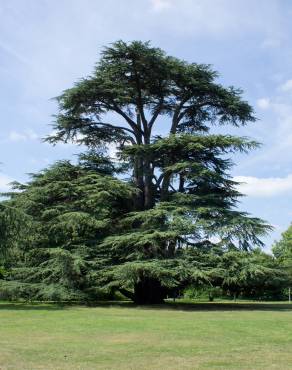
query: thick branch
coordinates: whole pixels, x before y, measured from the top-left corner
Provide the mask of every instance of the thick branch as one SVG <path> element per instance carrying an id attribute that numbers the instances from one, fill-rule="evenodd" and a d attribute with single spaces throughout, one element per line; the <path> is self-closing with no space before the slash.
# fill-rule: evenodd
<path id="1" fill-rule="evenodd" d="M 143 135 L 143 131 L 137 125 L 127 114 L 114 103 L 113 104 L 113 110 L 124 118 L 128 123 L 133 130 L 136 136 L 138 134 Z"/>
<path id="2" fill-rule="evenodd" d="M 163 98 L 162 98 L 159 103 L 150 121 L 149 122 L 149 126 L 150 132 L 157 118 L 160 113 L 163 106 Z"/>
<path id="3" fill-rule="evenodd" d="M 112 124 L 101 122 L 96 122 L 96 124 L 102 125 L 102 126 L 110 128 L 115 129 L 126 131 L 134 135 L 135 135 L 135 132 L 132 130 L 128 128 L 126 128 L 122 126 L 116 126 Z"/>
<path id="4" fill-rule="evenodd" d="M 121 293 L 126 297 L 132 300 L 134 299 L 134 293 L 131 292 L 123 288 L 118 288 L 118 289 L 120 292 Z"/>
<path id="5" fill-rule="evenodd" d="M 142 94 L 141 89 L 139 76 L 136 70 L 135 71 L 135 77 L 138 94 L 137 106 L 140 114 L 143 126 L 144 132 L 145 134 L 148 130 L 148 123 L 145 116 L 143 104 L 142 98 Z"/>
<path id="6" fill-rule="evenodd" d="M 179 117 L 181 110 L 182 109 L 184 104 L 189 100 L 189 96 L 181 100 L 181 101 L 178 105 L 174 112 L 172 121 L 172 125 L 170 131 L 171 134 L 175 134 L 176 132 L 177 127 L 180 119 Z"/>
<path id="7" fill-rule="evenodd" d="M 208 106 L 218 107 L 218 102 L 217 104 L 211 101 L 204 101 L 206 102 L 196 103 L 195 104 L 196 109 L 199 109 L 203 107 Z M 194 108 L 194 104 L 192 105 L 190 105 L 186 107 L 180 107 L 185 109 L 179 114 L 177 119 L 177 123 L 179 123 L 183 117 L 187 114 L 189 110 Z"/>

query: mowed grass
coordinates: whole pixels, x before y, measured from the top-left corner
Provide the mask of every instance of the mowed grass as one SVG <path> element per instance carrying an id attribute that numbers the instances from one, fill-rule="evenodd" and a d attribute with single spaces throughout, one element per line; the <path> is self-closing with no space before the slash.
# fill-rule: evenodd
<path id="1" fill-rule="evenodd" d="M 75 306 L 61 306 L 45 304 L 34 305 L 1 303 L 0 308 L 0 369 L 33 369 L 59 370 L 74 369 L 219 369 L 292 369 L 292 306 L 276 304 L 271 305 L 259 304 L 221 304 L 167 305 L 163 307 L 135 307 L 128 304 L 91 307 Z"/>

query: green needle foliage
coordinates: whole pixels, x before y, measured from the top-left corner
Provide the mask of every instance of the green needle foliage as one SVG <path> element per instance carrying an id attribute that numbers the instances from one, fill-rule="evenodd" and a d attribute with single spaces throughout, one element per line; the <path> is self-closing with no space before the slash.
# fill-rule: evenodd
<path id="1" fill-rule="evenodd" d="M 292 225 L 290 225 L 286 231 L 282 233 L 281 239 L 277 242 L 274 245 L 272 249 L 275 256 L 280 264 L 281 267 L 286 274 L 286 285 L 284 286 L 289 287 L 289 289 L 290 293 L 286 292 L 289 294 L 291 300 L 292 273 Z"/>
<path id="2" fill-rule="evenodd" d="M 95 287 L 118 290 L 138 303 L 160 303 L 168 295 L 193 282 L 208 281 L 213 267 L 207 266 L 204 255 L 209 255 L 214 247 L 222 250 L 239 249 L 247 250 L 261 243 L 260 238 L 270 229 L 266 223 L 236 209 L 239 194 L 229 173 L 232 163 L 230 156 L 237 152 L 246 152 L 257 147 L 257 143 L 244 137 L 211 134 L 210 130 L 213 125 L 241 126 L 255 121 L 251 106 L 242 99 L 240 90 L 231 87 L 225 88 L 216 81 L 217 75 L 209 65 L 189 63 L 167 55 L 160 49 L 139 41 L 128 43 L 118 41 L 105 49 L 91 76 L 81 80 L 57 98 L 59 109 L 54 126 L 54 134 L 46 139 L 52 143 L 71 141 L 88 146 L 88 152 L 82 155 L 78 166 L 63 162 L 34 177 L 29 184 L 21 188 L 22 192 L 8 201 L 31 217 L 34 230 L 29 243 L 24 242 L 20 249 L 25 251 L 25 259 L 19 280 L 44 284 L 53 284 L 69 291 L 85 295 Z M 106 150 L 111 146 L 117 147 L 117 158 L 111 158 Z"/>
<path id="3" fill-rule="evenodd" d="M 273 252 L 276 257 L 282 261 L 288 260 L 292 260 L 292 225 L 290 225 L 286 231 L 282 233 L 281 239 L 273 245 Z"/>
<path id="4" fill-rule="evenodd" d="M 17 295 L 21 286 L 24 295 L 32 298 L 62 300 L 85 298 L 88 288 L 92 287 L 91 278 L 92 273 L 97 270 L 102 263 L 102 258 L 96 259 L 98 252 L 97 246 L 104 237 L 114 231 L 116 222 L 121 216 L 129 211 L 129 206 L 134 190 L 127 184 L 111 176 L 84 168 L 80 166 L 74 166 L 67 162 L 59 162 L 50 168 L 32 177 L 31 181 L 25 186 L 14 184 L 15 190 L 21 190 L 13 193 L 11 200 L 3 204 L 3 208 L 13 209 L 23 212 L 22 227 L 26 226 L 27 232 L 21 232 L 16 241 L 18 252 L 8 272 L 8 287 L 15 287 Z M 15 231 L 15 227 L 11 222 L 7 222 L 6 230 Z M 6 236 L 2 234 L 1 241 L 11 240 L 10 234 Z"/>
<path id="5" fill-rule="evenodd" d="M 246 297 L 260 299 L 282 298 L 282 290 L 287 284 L 287 275 L 279 263 L 274 257 L 257 249 L 250 253 L 245 251 L 230 251 L 224 254 L 217 266 L 219 270 L 218 279 L 217 284 L 223 288 L 223 290 L 235 299 L 240 295 Z"/>

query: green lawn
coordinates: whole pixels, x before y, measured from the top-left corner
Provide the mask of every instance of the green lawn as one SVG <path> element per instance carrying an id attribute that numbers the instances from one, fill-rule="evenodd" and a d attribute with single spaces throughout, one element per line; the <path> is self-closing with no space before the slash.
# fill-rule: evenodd
<path id="1" fill-rule="evenodd" d="M 85 307 L 80 306 L 32 305 L 0 303 L 0 369 L 33 369 L 59 370 L 72 369 L 208 369 L 292 369 L 292 306 L 280 304 L 207 304 L 181 305 L 151 308 L 136 308 L 128 304 L 111 306 Z"/>

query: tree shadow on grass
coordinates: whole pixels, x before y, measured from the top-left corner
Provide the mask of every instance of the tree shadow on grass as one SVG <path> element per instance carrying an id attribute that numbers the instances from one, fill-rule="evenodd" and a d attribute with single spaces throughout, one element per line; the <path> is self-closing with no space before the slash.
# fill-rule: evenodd
<path id="1" fill-rule="evenodd" d="M 131 302 L 98 302 L 94 304 L 90 304 L 90 307 L 106 307 L 113 308 L 111 307 L 144 309 L 149 310 L 153 309 L 164 310 L 187 311 L 292 311 L 292 304 L 286 303 L 275 303 L 263 302 L 265 303 L 257 302 L 247 302 L 249 303 L 242 302 L 226 302 L 209 302 L 197 302 L 167 302 L 163 304 L 155 305 L 136 305 Z"/>
<path id="2" fill-rule="evenodd" d="M 32 302 L 34 303 L 28 302 L 1 302 L 0 305 L 0 311 L 3 310 L 14 310 L 18 311 L 25 310 L 31 311 L 29 310 L 46 311 L 51 311 L 62 310 L 69 306 L 67 304 L 59 303 L 52 303 Z"/>
<path id="3" fill-rule="evenodd" d="M 268 311 L 292 311 L 292 305 L 288 303 L 270 303 L 266 302 L 264 303 L 259 302 L 249 303 L 251 302 L 246 303 L 242 302 L 236 303 L 237 302 L 219 303 L 213 302 L 207 303 L 168 303 L 167 305 L 170 309 L 174 306 L 173 308 L 179 310 L 204 311 L 263 311 L 261 310 Z"/>
<path id="4" fill-rule="evenodd" d="M 50 311 L 54 311 L 77 307 L 98 308 L 122 308 L 133 309 L 156 310 L 192 311 L 196 311 L 200 312 L 207 311 L 282 311 L 292 311 L 292 304 L 287 303 L 251 302 L 205 302 L 172 302 L 168 301 L 163 304 L 155 305 L 137 305 L 130 301 L 103 301 L 87 303 L 81 302 L 70 303 L 68 302 L 2 302 L 0 304 L 0 310 L 14 310 L 18 311 L 23 310 Z"/>

